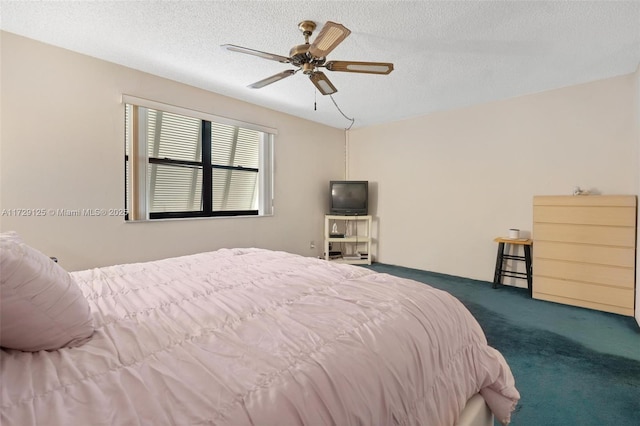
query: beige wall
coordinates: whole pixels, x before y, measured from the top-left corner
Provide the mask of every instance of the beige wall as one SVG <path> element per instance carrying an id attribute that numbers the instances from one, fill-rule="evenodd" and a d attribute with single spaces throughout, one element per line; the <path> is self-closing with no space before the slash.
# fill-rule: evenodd
<path id="1" fill-rule="evenodd" d="M 448 112 L 438 113 L 383 125 L 349 131 L 348 137 L 348 178 L 373 180 L 377 186 L 377 205 L 371 210 L 379 219 L 377 230 L 379 239 L 378 261 L 483 280 L 492 280 L 496 248 L 493 238 L 507 233 L 508 229 L 514 227 L 530 233 L 532 224 L 532 196 L 539 194 L 571 194 L 575 185 L 607 194 L 636 194 L 640 185 L 638 178 L 638 132 L 634 104 L 637 75 L 633 74 Z M 524 286 L 524 282 L 518 279 L 515 285 Z"/>
<path id="2" fill-rule="evenodd" d="M 635 93 L 635 100 L 633 112 L 635 118 L 636 140 L 639 147 L 640 145 L 640 64 L 639 64 L 635 73 L 634 80 L 634 88 L 633 93 Z M 636 251 L 637 256 L 636 261 L 636 283 L 635 316 L 637 322 L 640 326 L 640 279 L 638 278 L 640 275 L 640 257 L 640 251 Z M 638 196 L 640 196 L 640 166 L 638 169 L 636 178 L 639 182 L 638 189 Z"/>
<path id="3" fill-rule="evenodd" d="M 122 208 L 124 199 L 123 138 L 124 133 L 122 93 L 275 128 L 279 131 L 275 144 L 275 216 L 262 218 L 224 218 L 176 221 L 159 223 L 126 223 L 119 217 L 25 217 L 1 216 L 0 231 L 16 230 L 33 246 L 48 254 L 57 256 L 64 267 L 73 270 L 111 264 L 160 258 L 226 247 L 260 247 L 285 250 L 305 255 L 321 255 L 323 215 L 328 207 L 327 198 L 328 180 L 343 178 L 344 172 L 344 131 L 328 127 L 82 55 L 7 33 L 0 33 L 1 38 L 0 209 L 37 208 L 49 209 Z M 317 242 L 315 251 L 308 248 L 311 240 Z"/>
<path id="4" fill-rule="evenodd" d="M 33 208 L 118 208 L 123 206 L 123 111 L 120 96 L 124 93 L 276 128 L 276 215 L 268 218 L 229 218 L 128 224 L 118 217 L 24 217 L 0 216 L 0 230 L 18 230 L 28 242 L 48 254 L 59 256 L 62 266 L 74 269 L 159 258 L 235 246 L 256 246 L 312 255 L 320 255 L 327 181 L 343 178 L 343 168 L 344 132 L 222 96 L 7 33 L 0 33 L 2 46 L 0 61 L 0 209 Z M 494 237 L 513 227 L 531 230 L 531 197 L 536 194 L 569 194 L 575 185 L 609 194 L 639 193 L 639 122 L 640 69 L 635 74 L 348 132 L 348 178 L 371 180 L 371 211 L 379 218 L 374 231 L 379 239 L 377 261 L 485 280 L 492 278 L 495 256 Z M 316 250 L 309 249 L 309 241 L 315 240 Z"/>

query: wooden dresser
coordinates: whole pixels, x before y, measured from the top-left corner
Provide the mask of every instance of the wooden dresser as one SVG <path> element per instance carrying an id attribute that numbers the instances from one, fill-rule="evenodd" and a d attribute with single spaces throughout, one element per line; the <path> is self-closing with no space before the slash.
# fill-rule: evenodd
<path id="1" fill-rule="evenodd" d="M 534 196 L 533 204 L 533 298 L 590 308 L 630 316 L 634 316 L 636 243 L 636 196 L 618 196 L 581 195 L 577 196 Z"/>

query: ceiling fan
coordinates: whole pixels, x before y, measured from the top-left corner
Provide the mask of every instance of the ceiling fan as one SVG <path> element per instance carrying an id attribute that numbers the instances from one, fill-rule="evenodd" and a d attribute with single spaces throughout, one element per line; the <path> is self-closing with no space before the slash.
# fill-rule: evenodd
<path id="1" fill-rule="evenodd" d="M 331 21 L 327 21 L 311 45 L 309 39 L 317 25 L 312 21 L 306 20 L 299 23 L 298 27 L 305 38 L 305 44 L 297 45 L 290 49 L 289 57 L 268 53 L 230 44 L 225 44 L 221 46 L 230 51 L 248 54 L 283 63 L 289 63 L 299 68 L 284 71 L 249 85 L 250 88 L 258 89 L 293 75 L 301 70 L 307 75 L 319 91 L 324 95 L 330 95 L 337 92 L 336 88 L 319 68 L 324 68 L 330 71 L 376 74 L 389 74 L 393 69 L 393 63 L 344 61 L 326 61 L 326 56 L 333 50 L 352 32 L 342 25 Z"/>

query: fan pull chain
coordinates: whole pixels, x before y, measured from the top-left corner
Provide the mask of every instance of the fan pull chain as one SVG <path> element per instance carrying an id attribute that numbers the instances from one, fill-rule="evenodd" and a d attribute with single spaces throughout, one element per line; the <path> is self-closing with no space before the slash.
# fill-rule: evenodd
<path id="1" fill-rule="evenodd" d="M 317 102 L 316 104 L 317 98 L 317 90 L 314 89 L 314 111 L 317 111 Z"/>

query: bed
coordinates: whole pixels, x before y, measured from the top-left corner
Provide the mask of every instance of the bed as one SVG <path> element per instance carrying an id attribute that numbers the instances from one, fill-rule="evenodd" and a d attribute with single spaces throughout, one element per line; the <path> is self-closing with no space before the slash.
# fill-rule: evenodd
<path id="1" fill-rule="evenodd" d="M 481 328 L 465 307 L 454 297 L 428 285 L 363 268 L 281 252 L 252 248 L 222 250 L 149 262 L 118 265 L 68 273 L 44 255 L 18 241 L 2 241 L 2 327 L 15 341 L 1 340 L 1 425 L 288 425 L 421 425 L 492 424 L 492 414 L 505 425 L 519 398 L 509 366 L 498 351 L 488 346 Z M 39 340 L 30 342 L 31 347 L 17 349 L 19 339 L 34 335 L 9 328 L 16 315 L 8 299 L 19 296 L 12 280 L 22 281 L 21 289 L 47 274 L 64 281 L 64 299 L 72 292 L 82 318 L 72 340 L 47 350 L 38 348 Z M 29 275 L 19 270 L 26 264 L 33 264 Z"/>

